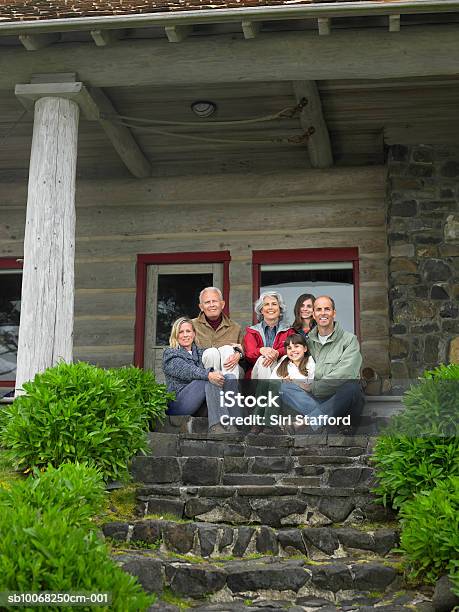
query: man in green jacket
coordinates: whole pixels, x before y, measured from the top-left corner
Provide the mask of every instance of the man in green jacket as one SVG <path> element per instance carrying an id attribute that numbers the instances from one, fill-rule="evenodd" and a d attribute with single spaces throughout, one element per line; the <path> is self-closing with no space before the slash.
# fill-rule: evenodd
<path id="1" fill-rule="evenodd" d="M 311 428 L 315 430 L 326 423 L 325 416 L 334 417 L 350 415 L 351 425 L 357 424 L 364 405 L 364 400 L 359 381 L 362 360 L 358 341 L 355 335 L 344 330 L 335 319 L 336 315 L 335 303 L 330 296 L 320 296 L 314 302 L 314 318 L 317 324 L 309 334 L 308 346 L 315 363 L 315 374 L 313 383 L 290 382 L 282 386 L 282 403 L 300 414 L 308 415 Z"/>

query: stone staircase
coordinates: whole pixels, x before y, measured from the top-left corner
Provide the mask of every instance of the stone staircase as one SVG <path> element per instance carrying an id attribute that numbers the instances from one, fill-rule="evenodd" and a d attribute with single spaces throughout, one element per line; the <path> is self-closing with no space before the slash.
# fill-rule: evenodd
<path id="1" fill-rule="evenodd" d="M 131 471 L 137 483 L 137 519 L 130 522 L 112 522 L 103 526 L 104 535 L 118 542 L 116 560 L 128 571 L 138 576 L 145 589 L 163 596 L 172 592 L 199 611 L 281 609 L 329 612 L 341 610 L 431 611 L 430 592 L 405 588 L 398 557 L 392 552 L 398 541 L 398 529 L 392 513 L 376 503 L 372 494 L 373 472 L 369 459 L 375 437 L 362 432 L 349 436 L 332 433 L 296 436 L 237 433 L 214 435 L 207 434 L 207 419 L 171 416 L 162 427 L 150 434 L 150 455 L 134 459 Z M 396 400 L 373 402 L 365 411 L 379 409 L 383 414 L 372 413 L 372 420 L 388 417 L 382 406 L 397 411 Z M 173 611 L 180 608 L 160 600 L 151 610 Z"/>

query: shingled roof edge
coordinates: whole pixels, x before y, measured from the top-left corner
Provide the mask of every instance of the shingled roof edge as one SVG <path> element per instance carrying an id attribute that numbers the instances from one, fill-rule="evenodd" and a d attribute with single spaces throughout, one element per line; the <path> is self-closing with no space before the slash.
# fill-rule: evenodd
<path id="1" fill-rule="evenodd" d="M 18 21 L 14 20 L 0 20 L 0 34 L 21 34 L 32 30 L 36 32 L 55 32 L 98 29 L 114 29 L 199 23 L 233 22 L 244 19 L 261 20 L 274 20 L 343 17 L 380 15 L 442 13 L 459 11 L 459 0 L 371 0 L 344 2 L 323 2 L 319 4 L 303 3 L 299 0 L 298 3 L 285 5 L 229 8 L 218 8 L 194 10 L 164 11 L 153 13 L 132 13 L 112 15 L 40 19 Z"/>

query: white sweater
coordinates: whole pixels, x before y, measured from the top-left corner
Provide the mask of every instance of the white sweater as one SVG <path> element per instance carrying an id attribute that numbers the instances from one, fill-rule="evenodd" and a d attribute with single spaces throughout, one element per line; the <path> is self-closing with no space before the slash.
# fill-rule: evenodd
<path id="1" fill-rule="evenodd" d="M 312 381 L 314 378 L 315 367 L 315 363 L 314 359 L 310 356 L 307 363 L 308 376 L 307 377 L 300 373 L 297 366 L 292 362 L 289 361 L 288 366 L 288 376 L 293 380 L 301 380 Z M 277 373 L 278 368 L 283 361 L 289 357 L 285 356 L 278 362 L 276 367 L 273 371 L 270 378 L 273 379 L 282 379 Z"/>

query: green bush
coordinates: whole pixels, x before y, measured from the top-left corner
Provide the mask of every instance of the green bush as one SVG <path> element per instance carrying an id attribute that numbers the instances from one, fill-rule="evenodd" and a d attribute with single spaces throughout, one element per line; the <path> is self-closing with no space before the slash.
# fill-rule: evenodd
<path id="1" fill-rule="evenodd" d="M 423 378 L 429 379 L 442 380 L 452 380 L 459 381 L 459 364 L 441 364 L 436 368 L 432 370 L 428 370 L 423 373 Z"/>
<path id="2" fill-rule="evenodd" d="M 134 578 L 125 573 L 111 560 L 105 544 L 97 536 L 91 524 L 91 516 L 102 508 L 106 494 L 102 478 L 98 470 L 92 466 L 65 464 L 57 469 L 50 467 L 42 475 L 37 471 L 26 479 L 13 483 L 9 489 L 0 489 L 0 591 L 31 591 L 110 592 L 113 596 L 113 604 L 96 609 L 124 611 L 145 610 L 153 599 L 146 596 Z M 56 607 L 40 607 L 41 610 L 56 610 Z M 78 609 L 90 610 L 94 608 L 79 605 Z"/>
<path id="3" fill-rule="evenodd" d="M 415 438 L 407 436 L 385 436 L 378 439 L 372 460 L 376 467 L 378 486 L 373 490 L 380 495 L 385 506 L 389 503 L 395 508 L 399 508 L 406 501 L 412 498 L 416 493 L 430 490 L 450 475 L 459 475 L 459 439 L 427 438 Z"/>
<path id="4" fill-rule="evenodd" d="M 13 510 L 21 505 L 27 505 L 36 510 L 55 509 L 66 516 L 67 523 L 78 527 L 91 525 L 91 518 L 103 509 L 106 496 L 105 486 L 101 474 L 95 467 L 84 464 L 76 464 L 66 463 L 56 469 L 51 466 L 42 474 L 37 471 L 25 480 L 13 482 L 9 489 L 0 489 L 0 506 Z"/>
<path id="5" fill-rule="evenodd" d="M 24 384 L 25 395 L 16 398 L 13 404 L 6 406 L 0 434 L 0 442 L 9 450 L 19 469 L 44 468 L 50 464 L 56 467 L 67 461 L 73 462 L 92 461 L 100 470 L 104 478 L 118 478 L 126 475 L 128 462 L 137 452 L 145 451 L 147 445 L 145 431 L 148 420 L 159 417 L 166 410 L 167 400 L 171 397 L 162 385 L 157 385 L 152 374 L 142 374 L 135 368 L 104 370 L 86 363 L 73 364 L 62 363 L 37 375 L 33 381 Z"/>
<path id="6" fill-rule="evenodd" d="M 141 413 L 141 417 L 146 427 L 154 425 L 156 421 L 163 422 L 169 399 L 174 399 L 175 395 L 166 391 L 166 386 L 157 383 L 153 374 L 151 371 L 133 367 L 125 367 L 127 368 L 112 369 L 111 371 L 124 382 L 125 386 L 132 391 L 136 399 L 143 408 Z"/>
<path id="7" fill-rule="evenodd" d="M 452 589 L 455 594 L 459 597 L 459 560 L 454 560 L 450 562 L 450 576 L 452 583 Z"/>
<path id="8" fill-rule="evenodd" d="M 405 554 L 413 577 L 419 576 L 434 582 L 443 574 L 451 572 L 453 580 L 457 583 L 457 567 L 453 560 L 457 558 L 457 553 L 459 549 L 459 477 L 450 477 L 428 492 L 417 494 L 414 499 L 405 503 L 400 510 L 400 516 L 402 523 L 402 528 L 400 548 Z"/>
<path id="9" fill-rule="evenodd" d="M 379 484 L 375 491 L 380 494 L 384 504 L 390 502 L 396 509 L 417 493 L 430 490 L 449 476 L 459 475 L 459 381 L 455 377 L 459 375 L 459 367 L 441 366 L 435 370 L 426 372 L 417 385 L 413 385 L 405 394 L 403 400 L 405 411 L 393 418 L 386 432 L 378 438 L 373 455 L 373 459 Z"/>
<path id="10" fill-rule="evenodd" d="M 105 544 L 97 536 L 94 531 L 68 524 L 67 513 L 62 513 L 58 507 L 39 511 L 26 503 L 18 505 L 13 512 L 7 506 L 0 506 L 0 591 L 33 591 L 108 592 L 112 594 L 112 604 L 96 609 L 123 612 L 136 612 L 146 609 L 155 599 L 146 595 L 134 577 L 128 575 L 111 560 Z M 53 611 L 68 608 L 40 607 L 39 609 Z M 94 607 L 78 606 L 78 610 L 94 610 Z M 26 610 L 37 610 L 31 607 Z"/>

